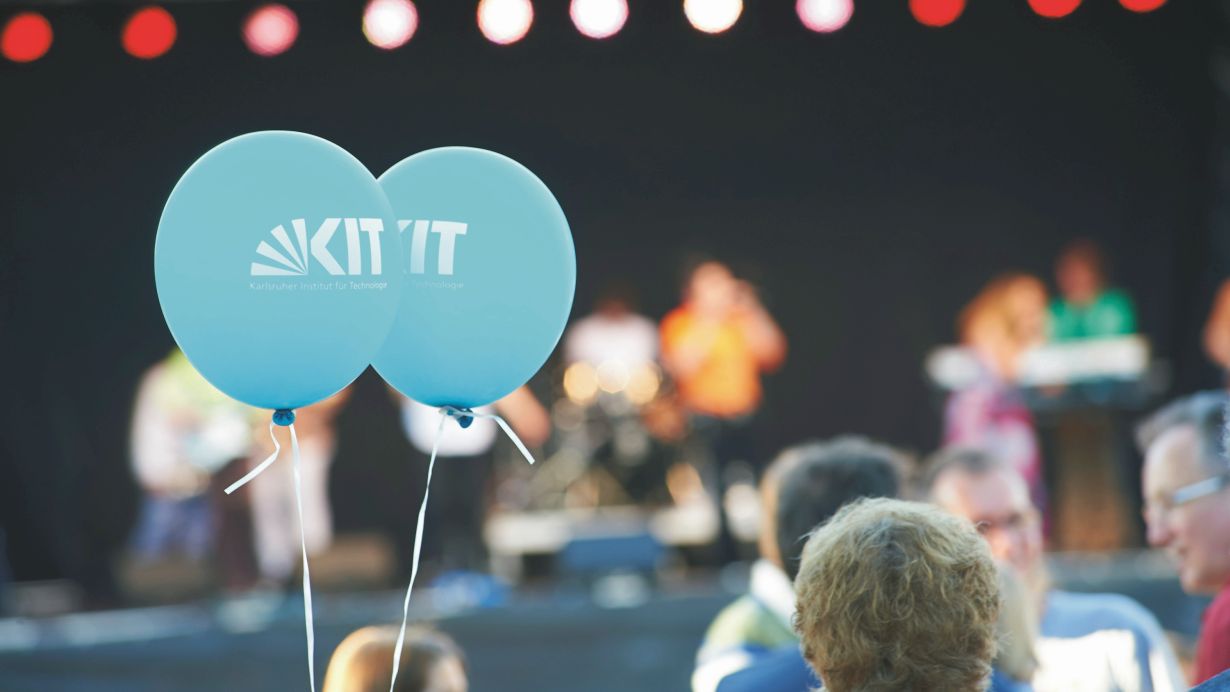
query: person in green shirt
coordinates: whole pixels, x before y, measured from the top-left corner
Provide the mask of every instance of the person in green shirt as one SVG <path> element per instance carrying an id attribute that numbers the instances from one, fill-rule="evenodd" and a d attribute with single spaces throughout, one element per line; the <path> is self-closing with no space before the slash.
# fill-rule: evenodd
<path id="1" fill-rule="evenodd" d="M 1136 333 L 1135 309 L 1129 296 L 1122 290 L 1108 287 L 1104 261 L 1100 250 L 1096 244 L 1086 239 L 1079 239 L 1068 245 L 1060 255 L 1056 263 L 1056 280 L 1060 295 L 1051 305 L 1051 340 L 1056 341 L 1112 337 Z"/>

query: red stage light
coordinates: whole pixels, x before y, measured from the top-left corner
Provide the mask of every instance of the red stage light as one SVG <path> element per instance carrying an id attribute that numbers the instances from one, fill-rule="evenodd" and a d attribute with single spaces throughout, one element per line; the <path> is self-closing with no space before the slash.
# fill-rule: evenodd
<path id="1" fill-rule="evenodd" d="M 49 22 L 43 15 L 33 12 L 22 12 L 13 16 L 6 24 L 0 36 L 0 52 L 9 60 L 23 63 L 37 60 L 47 53 L 53 40 L 53 32 Z"/>
<path id="2" fill-rule="evenodd" d="M 965 0 L 910 0 L 909 4 L 910 10 L 917 21 L 927 26 L 934 27 L 942 27 L 952 23 L 960 16 L 965 8 Z"/>
<path id="3" fill-rule="evenodd" d="M 159 57 L 171 49 L 177 37 L 177 30 L 175 20 L 164 8 L 151 6 L 136 11 L 128 20 L 123 30 L 122 41 L 125 50 L 134 57 L 145 59 L 151 59 Z"/>
<path id="4" fill-rule="evenodd" d="M 1070 14 L 1078 8 L 1082 0 L 1029 0 L 1030 7 L 1039 15 L 1043 17 L 1055 19 L 1064 17 Z"/>
<path id="5" fill-rule="evenodd" d="M 1158 9 L 1165 4 L 1166 0 L 1120 0 L 1120 4 L 1125 8 L 1132 11 L 1141 13 L 1148 12 Z"/>
<path id="6" fill-rule="evenodd" d="M 250 50 L 257 55 L 268 57 L 283 53 L 293 45 L 298 35 L 299 27 L 297 17 L 293 11 L 284 5 L 278 4 L 270 4 L 259 7 L 250 13 L 244 24 L 243 39 Z"/>

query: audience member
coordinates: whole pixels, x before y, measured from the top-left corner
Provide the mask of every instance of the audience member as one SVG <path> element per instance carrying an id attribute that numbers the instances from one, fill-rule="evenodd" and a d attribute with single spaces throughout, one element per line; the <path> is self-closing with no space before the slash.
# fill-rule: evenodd
<path id="1" fill-rule="evenodd" d="M 1215 594 L 1215 599 L 1205 612 L 1197 649 L 1195 681 L 1205 681 L 1230 667 L 1230 502 L 1225 489 L 1230 486 L 1230 469 L 1223 440 L 1226 433 L 1225 408 L 1230 398 L 1223 392 L 1201 393 L 1173 402 L 1144 422 L 1138 431 L 1139 442 L 1146 455 L 1142 480 L 1148 541 L 1154 547 L 1165 548 L 1177 564 L 1181 586 L 1189 593 Z"/>
<path id="2" fill-rule="evenodd" d="M 660 327 L 662 359 L 666 370 L 674 379 L 681 405 L 690 415 L 693 428 L 713 459 L 705 474 L 720 512 L 718 558 L 726 562 L 738 556 L 726 513 L 722 511 L 729 467 L 737 462 L 753 463 L 748 425 L 762 399 L 761 373 L 778 368 L 786 356 L 786 338 L 759 300 L 752 285 L 736 278 L 726 265 L 712 260 L 699 264 L 690 274 L 685 287 L 683 304 L 665 317 Z"/>
<path id="3" fill-rule="evenodd" d="M 792 582 L 798 571 L 803 542 L 814 527 L 831 517 L 843 504 L 862 497 L 890 497 L 898 495 L 900 467 L 906 462 L 892 448 L 850 435 L 822 443 L 816 442 L 785 449 L 768 468 L 761 481 L 762 515 L 759 546 L 762 558 L 753 564 L 749 592 L 724 609 L 709 627 L 699 652 L 692 682 L 694 692 L 713 691 L 724 677 L 758 662 L 752 686 L 738 686 L 734 689 L 807 689 L 810 672 L 799 656 L 797 635 L 793 629 L 794 593 Z"/>
<path id="4" fill-rule="evenodd" d="M 1055 274 L 1060 295 L 1051 305 L 1051 338 L 1056 341 L 1111 337 L 1135 333 L 1136 329 L 1135 311 L 1131 299 L 1124 291 L 1108 286 L 1104 258 L 1098 245 L 1087 239 L 1079 239 L 1068 245 L 1061 253 L 1056 263 Z"/>
<path id="5" fill-rule="evenodd" d="M 1040 692 L 1077 690 L 1154 691 L 1179 690 L 1185 686 L 1173 651 L 1154 616 L 1130 598 L 1116 594 L 1072 593 L 1050 588 L 1044 561 L 1040 515 L 1030 501 L 1026 485 L 1017 470 L 984 452 L 970 449 L 952 449 L 938 453 L 930 463 L 925 485 L 931 500 L 943 508 L 974 523 L 997 558 L 1016 568 L 1041 608 L 1039 637 L 1036 648 L 1039 667 L 1033 684 Z"/>
<path id="6" fill-rule="evenodd" d="M 330 661 L 325 676 L 322 692 L 389 692 L 398 631 L 395 627 L 365 627 L 350 634 L 339 644 Z M 416 627 L 408 629 L 403 645 L 398 678 L 393 683 L 392 692 L 467 692 L 468 684 L 463 654 L 451 638 L 444 634 L 430 629 Z"/>
<path id="7" fill-rule="evenodd" d="M 802 639 L 804 655 L 830 692 L 867 692 L 911 690 L 980 691 L 986 689 L 996 648 L 995 627 L 1001 605 L 996 570 L 988 548 L 970 524 L 927 505 L 883 498 L 861 500 L 843 508 L 808 539 L 795 585 L 798 597 L 796 625 Z"/>

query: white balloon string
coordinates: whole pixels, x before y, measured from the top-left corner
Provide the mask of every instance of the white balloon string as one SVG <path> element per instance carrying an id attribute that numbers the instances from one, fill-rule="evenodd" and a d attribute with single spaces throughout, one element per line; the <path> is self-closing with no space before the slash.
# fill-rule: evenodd
<path id="1" fill-rule="evenodd" d="M 458 418 L 468 417 L 478 419 L 489 419 L 496 422 L 511 440 L 528 463 L 535 464 L 535 459 L 525 445 L 507 422 L 500 415 L 475 412 L 471 410 L 458 408 L 451 406 L 444 406 L 441 410 L 451 416 Z"/>
<path id="2" fill-rule="evenodd" d="M 408 624 L 408 613 L 413 587 L 418 573 L 425 520 L 425 513 L 427 508 L 432 476 L 440 442 L 443 435 L 444 425 L 448 413 L 442 409 L 433 444 L 427 475 L 427 481 L 422 502 L 418 516 L 412 559 L 412 571 L 403 606 L 403 618 L 395 647 L 390 692 L 393 692 L 399 670 L 401 654 Z"/>
<path id="3" fill-rule="evenodd" d="M 288 425 L 291 439 L 294 481 L 301 540 L 302 554 L 303 592 L 310 689 L 314 692 L 315 688 L 314 663 L 314 648 L 315 650 L 313 608 L 306 538 L 303 516 L 301 469 L 300 451 L 295 428 L 293 424 Z"/>
<path id="4" fill-rule="evenodd" d="M 272 454 L 268 456 L 265 460 L 255 467 L 240 479 L 229 486 L 225 490 L 225 494 L 231 494 L 246 484 L 259 475 L 277 459 L 280 452 L 280 445 L 274 433 L 274 429 L 275 423 L 271 420 L 269 426 L 269 432 L 275 448 Z"/>

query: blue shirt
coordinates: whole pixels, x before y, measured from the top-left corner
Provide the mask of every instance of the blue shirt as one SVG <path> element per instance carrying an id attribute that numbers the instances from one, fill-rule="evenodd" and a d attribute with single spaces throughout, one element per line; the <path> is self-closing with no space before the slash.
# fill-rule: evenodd
<path id="1" fill-rule="evenodd" d="M 1226 671 L 1212 678 L 1207 680 L 1198 686 L 1192 689 L 1192 692 L 1230 692 L 1230 671 Z"/>
<path id="2" fill-rule="evenodd" d="M 757 657 L 751 665 L 722 679 L 717 688 L 717 692 L 809 692 L 820 687 L 820 681 L 803 657 L 798 646 L 786 646 Z"/>

